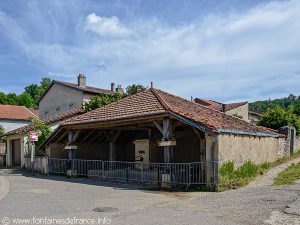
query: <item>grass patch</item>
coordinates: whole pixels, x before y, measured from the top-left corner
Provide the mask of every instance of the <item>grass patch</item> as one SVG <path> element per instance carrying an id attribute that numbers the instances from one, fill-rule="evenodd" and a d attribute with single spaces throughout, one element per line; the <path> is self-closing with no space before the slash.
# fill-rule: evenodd
<path id="1" fill-rule="evenodd" d="M 277 166 L 295 158 L 300 157 L 300 151 L 297 151 L 289 156 L 281 158 L 271 163 L 266 162 L 262 164 L 257 165 L 250 161 L 248 161 L 241 166 L 237 168 L 234 167 L 234 162 L 230 161 L 223 163 L 219 170 L 219 176 L 218 191 L 224 191 L 230 189 L 236 189 L 248 185 L 252 181 L 259 175 L 263 175 L 265 173 L 271 168 Z M 299 173 L 294 176 L 299 178 L 295 178 L 300 180 Z M 291 177 L 290 173 L 287 177 Z"/>
<path id="2" fill-rule="evenodd" d="M 258 165 L 257 165 L 250 161 L 248 161 L 241 166 L 237 168 L 234 168 L 234 164 L 232 161 L 228 161 L 223 164 L 220 168 L 219 173 L 220 174 L 219 179 L 218 191 L 222 191 L 230 189 L 236 189 L 240 187 L 245 186 L 251 182 L 258 175 L 262 174 L 267 171 L 270 167 L 270 163 L 265 163 Z"/>
<path id="3" fill-rule="evenodd" d="M 278 175 L 274 180 L 274 185 L 278 185 L 293 184 L 296 182 L 294 181 L 300 179 L 300 163 L 294 164 L 294 163 L 290 165 L 290 166 L 280 173 Z"/>

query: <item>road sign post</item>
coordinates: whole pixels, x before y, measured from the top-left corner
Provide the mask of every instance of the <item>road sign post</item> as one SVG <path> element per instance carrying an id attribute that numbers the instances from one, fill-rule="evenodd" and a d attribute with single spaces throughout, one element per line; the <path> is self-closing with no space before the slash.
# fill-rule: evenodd
<path id="1" fill-rule="evenodd" d="M 34 172 L 35 156 L 35 142 L 38 141 L 38 134 L 33 132 L 30 132 L 29 138 L 31 142 L 31 159 L 32 173 L 33 177 L 35 175 Z"/>

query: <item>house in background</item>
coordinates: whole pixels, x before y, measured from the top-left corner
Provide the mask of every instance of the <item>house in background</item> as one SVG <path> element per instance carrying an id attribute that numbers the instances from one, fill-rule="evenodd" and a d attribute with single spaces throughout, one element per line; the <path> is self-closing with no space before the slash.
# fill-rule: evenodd
<path id="1" fill-rule="evenodd" d="M 263 113 L 263 111 L 254 110 L 250 110 L 252 111 L 249 111 L 249 121 L 252 123 L 257 124 L 261 117 L 262 117 Z"/>
<path id="2" fill-rule="evenodd" d="M 36 125 L 30 124 L 10 131 L 5 134 L 6 144 L 7 149 L 6 154 L 6 166 L 24 166 L 24 156 L 28 155 L 30 151 L 30 147 L 28 139 L 28 134 L 36 129 Z M 84 112 L 81 108 L 77 109 L 71 110 L 70 111 L 58 114 L 44 120 L 42 121 L 49 126 L 52 131 L 58 127 L 59 123 L 66 119 L 68 119 L 81 114 Z"/>
<path id="3" fill-rule="evenodd" d="M 85 101 L 89 101 L 91 97 L 102 93 L 105 94 L 112 94 L 116 92 L 124 92 L 120 84 L 116 89 L 114 83 L 111 84 L 110 90 L 93 87 L 86 85 L 86 78 L 83 74 L 79 74 L 77 78 L 78 79 L 76 84 L 62 81 L 58 81 L 54 80 L 45 91 L 41 96 L 39 100 L 39 118 L 43 120 L 58 114 L 82 107 L 82 105 Z"/>
<path id="4" fill-rule="evenodd" d="M 10 131 L 27 125 L 31 123 L 31 118 L 37 118 L 37 117 L 35 113 L 37 112 L 35 110 L 34 112 L 27 108 L 23 106 L 7 105 L 0 105 L 0 125 L 4 127 L 5 132 L 9 132 Z"/>
<path id="5" fill-rule="evenodd" d="M 249 107 L 248 102 L 244 102 L 230 103 L 227 104 L 218 102 L 216 101 L 203 99 L 201 98 L 195 98 L 194 101 L 195 102 L 203 106 L 204 106 L 223 112 L 227 115 L 234 116 L 249 122 Z"/>

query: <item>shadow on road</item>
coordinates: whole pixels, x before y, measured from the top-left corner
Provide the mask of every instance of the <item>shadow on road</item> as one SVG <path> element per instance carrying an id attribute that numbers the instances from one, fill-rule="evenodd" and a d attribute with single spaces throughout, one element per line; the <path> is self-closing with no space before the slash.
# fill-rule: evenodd
<path id="1" fill-rule="evenodd" d="M 127 183 L 114 181 L 104 182 L 99 179 L 91 179 L 84 177 L 72 178 L 68 178 L 64 175 L 58 176 L 60 175 L 49 175 L 51 176 L 45 175 L 35 174 L 35 176 L 33 176 L 31 170 L 27 170 L 20 167 L 8 167 L 4 168 L 0 168 L 0 175 L 7 176 L 23 176 L 38 179 L 48 180 L 55 181 L 73 183 L 80 184 L 97 186 L 102 187 L 110 187 L 114 189 L 135 190 L 140 190 L 145 192 L 158 193 L 163 191 L 156 185 L 151 186 L 149 185 L 145 186 L 139 185 L 136 183 Z"/>

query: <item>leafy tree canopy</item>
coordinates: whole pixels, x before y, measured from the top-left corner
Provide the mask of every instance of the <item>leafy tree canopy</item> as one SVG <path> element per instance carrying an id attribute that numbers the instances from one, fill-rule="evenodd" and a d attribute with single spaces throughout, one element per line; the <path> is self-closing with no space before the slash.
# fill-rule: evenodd
<path id="1" fill-rule="evenodd" d="M 110 104 L 127 96 L 133 95 L 139 92 L 146 90 L 147 87 L 144 86 L 140 84 L 133 84 L 126 87 L 126 93 L 124 94 L 116 93 L 112 95 L 102 94 L 100 94 L 91 98 L 91 99 L 83 104 L 82 108 L 87 112 L 104 106 Z"/>
<path id="2" fill-rule="evenodd" d="M 257 101 L 249 104 L 249 109 L 252 110 L 265 111 L 268 109 L 273 109 L 277 107 L 280 107 L 285 110 L 295 114 L 300 115 L 300 96 L 298 96 L 298 97 L 292 94 L 288 95 L 290 96 L 284 98 L 271 100 L 272 99 L 261 101 Z"/>
<path id="3" fill-rule="evenodd" d="M 139 92 L 141 92 L 147 89 L 147 87 L 140 84 L 133 84 L 126 87 L 126 95 L 133 95 Z"/>
<path id="4" fill-rule="evenodd" d="M 39 85 L 37 84 L 31 84 L 27 86 L 24 88 L 24 92 L 22 94 L 18 95 L 14 93 L 10 93 L 6 94 L 2 92 L 0 92 L 0 104 L 13 105 L 19 105 L 24 106 L 28 108 L 33 108 L 38 106 L 38 100 L 41 94 L 44 92 L 51 82 L 50 78 L 45 77 L 43 78 L 42 78 Z"/>
<path id="5" fill-rule="evenodd" d="M 264 114 L 260 120 L 258 124 L 262 126 L 268 127 L 274 129 L 278 129 L 283 126 L 292 126 L 296 128 L 297 132 L 297 134 L 300 134 L 300 119 L 298 115 L 291 113 L 277 106 L 275 108 L 271 109 L 267 109 L 267 110 Z"/>
<path id="6" fill-rule="evenodd" d="M 116 101 L 121 99 L 125 97 L 124 95 L 119 93 L 116 93 L 112 95 L 102 94 L 100 94 L 91 98 L 90 100 L 84 103 L 82 107 L 86 112 L 91 111 L 98 108 L 102 107 Z"/>
<path id="7" fill-rule="evenodd" d="M 22 105 L 28 108 L 33 108 L 35 105 L 34 101 L 31 96 L 28 93 L 24 93 L 18 96 L 18 104 L 21 105 Z"/>
<path id="8" fill-rule="evenodd" d="M 37 129 L 33 130 L 39 134 L 38 141 L 36 142 L 35 143 L 38 149 L 42 143 L 49 137 L 52 131 L 51 131 L 50 127 L 49 127 L 42 121 L 36 118 L 32 118 L 31 120 L 32 124 L 36 126 L 36 128 Z"/>

